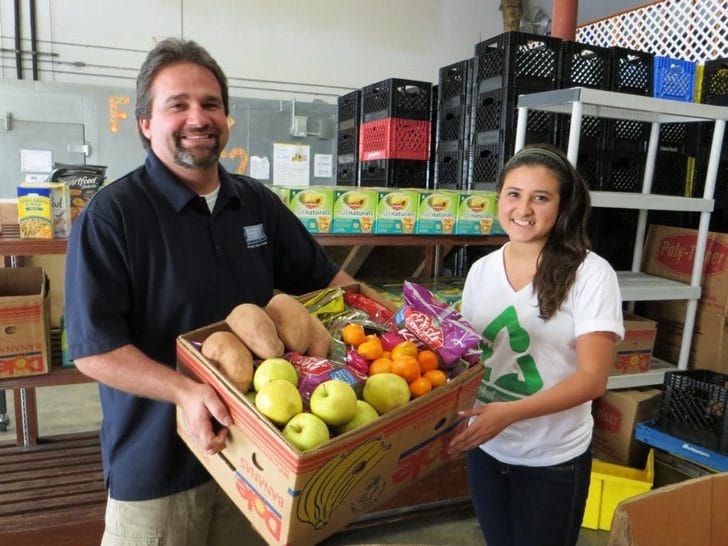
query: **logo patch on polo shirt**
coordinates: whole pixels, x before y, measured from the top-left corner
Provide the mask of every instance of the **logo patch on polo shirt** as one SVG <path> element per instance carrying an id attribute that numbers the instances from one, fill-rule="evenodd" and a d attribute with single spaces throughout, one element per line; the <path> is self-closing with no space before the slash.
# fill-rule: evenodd
<path id="1" fill-rule="evenodd" d="M 267 244 L 267 237 L 262 224 L 256 224 L 258 225 L 244 226 L 244 237 L 248 248 L 255 248 Z"/>

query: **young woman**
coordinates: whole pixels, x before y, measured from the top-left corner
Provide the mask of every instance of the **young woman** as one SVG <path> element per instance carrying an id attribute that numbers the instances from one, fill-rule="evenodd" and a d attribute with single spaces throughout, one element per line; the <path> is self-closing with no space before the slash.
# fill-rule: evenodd
<path id="1" fill-rule="evenodd" d="M 587 186 L 561 151 L 549 145 L 528 145 L 512 157 L 501 172 L 497 185 L 499 204 L 498 218 L 509 237 L 507 245 L 475 262 L 468 273 L 463 293 L 462 314 L 483 336 L 482 354 L 485 370 L 474 408 L 463 413 L 470 423 L 451 443 L 451 453 L 467 452 L 468 474 L 473 504 L 488 546 L 564 546 L 576 544 L 587 498 L 591 467 L 592 401 L 605 391 L 616 342 L 624 335 L 621 299 L 615 272 L 604 259 L 590 251 L 586 227 L 591 205 Z"/>

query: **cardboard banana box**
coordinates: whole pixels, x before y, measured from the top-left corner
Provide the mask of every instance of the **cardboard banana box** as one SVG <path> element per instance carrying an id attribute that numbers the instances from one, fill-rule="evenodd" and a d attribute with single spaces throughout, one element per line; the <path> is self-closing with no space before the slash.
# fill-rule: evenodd
<path id="1" fill-rule="evenodd" d="M 177 348 L 179 370 L 213 386 L 230 409 L 234 421 L 227 446 L 221 454 L 211 456 L 194 448 L 178 418 L 178 433 L 265 540 L 274 545 L 310 545 L 318 543 L 374 509 L 398 491 L 450 462 L 446 450 L 449 440 L 464 424 L 457 411 L 471 407 L 483 372 L 482 364 L 472 367 L 430 393 L 357 429 L 339 436 L 312 450 L 301 452 L 288 443 L 277 428 L 269 421 L 204 358 L 196 348 L 210 333 L 227 326 L 222 322 L 179 336 Z"/>

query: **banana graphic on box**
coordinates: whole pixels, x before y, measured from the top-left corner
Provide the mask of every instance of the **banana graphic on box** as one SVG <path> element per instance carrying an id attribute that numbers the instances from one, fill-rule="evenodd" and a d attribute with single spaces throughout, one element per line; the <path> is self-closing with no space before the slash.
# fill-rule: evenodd
<path id="1" fill-rule="evenodd" d="M 367 440 L 348 453 L 339 453 L 330 459 L 312 475 L 302 490 L 297 506 L 297 515 L 300 521 L 309 523 L 316 529 L 322 529 L 328 522 L 331 514 L 334 510 L 352 490 L 385 455 L 391 446 L 383 442 L 381 438 L 375 437 Z"/>

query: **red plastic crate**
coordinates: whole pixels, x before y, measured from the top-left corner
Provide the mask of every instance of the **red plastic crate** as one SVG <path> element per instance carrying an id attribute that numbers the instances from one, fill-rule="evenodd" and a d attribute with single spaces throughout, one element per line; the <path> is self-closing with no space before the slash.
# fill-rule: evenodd
<path id="1" fill-rule="evenodd" d="M 384 159 L 430 160 L 431 121 L 427 120 L 419 120 L 396 118 L 386 118 L 360 124 L 359 161 L 366 161 Z"/>

